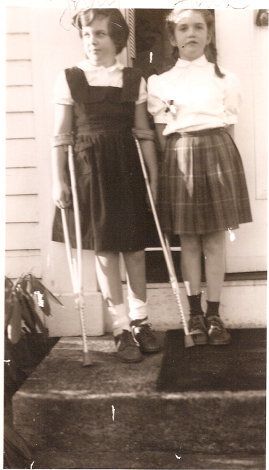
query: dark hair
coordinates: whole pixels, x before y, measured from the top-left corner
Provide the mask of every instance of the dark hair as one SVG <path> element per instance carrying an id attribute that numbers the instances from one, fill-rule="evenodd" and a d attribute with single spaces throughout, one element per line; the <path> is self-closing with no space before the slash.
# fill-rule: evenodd
<path id="1" fill-rule="evenodd" d="M 170 12 L 166 18 L 166 28 L 168 35 L 169 39 L 174 39 L 174 30 L 177 23 L 180 15 L 184 11 L 190 10 L 188 9 L 179 9 L 175 8 Z M 226 75 L 221 72 L 221 71 L 217 63 L 217 50 L 215 44 L 211 41 L 209 45 L 205 48 L 205 54 L 210 62 L 214 63 L 215 68 L 215 72 L 218 77 L 222 78 Z M 212 34 L 214 30 L 214 17 L 210 10 L 206 9 L 196 9 L 193 11 L 200 13 L 203 17 L 205 21 L 207 26 L 208 32 Z M 179 57 L 179 52 L 177 47 L 174 47 L 173 55 L 175 59 Z"/>
<path id="2" fill-rule="evenodd" d="M 126 46 L 129 34 L 129 29 L 127 24 L 122 14 L 118 9 L 110 8 L 106 9 L 100 8 L 93 8 L 79 11 L 73 18 L 73 25 L 78 28 L 81 36 L 82 36 L 82 28 L 89 25 L 98 17 L 103 17 L 108 18 L 108 29 L 109 35 L 114 43 L 116 47 L 116 53 L 119 54 L 125 46 Z"/>

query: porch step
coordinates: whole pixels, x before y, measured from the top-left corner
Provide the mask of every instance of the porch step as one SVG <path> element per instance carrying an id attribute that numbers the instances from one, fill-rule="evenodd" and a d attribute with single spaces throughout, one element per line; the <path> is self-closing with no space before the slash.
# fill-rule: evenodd
<path id="1" fill-rule="evenodd" d="M 265 437 L 265 391 L 164 393 L 156 393 L 156 381 L 160 369 L 162 354 L 147 356 L 143 362 L 138 364 L 123 364 L 118 362 L 114 355 L 114 342 L 110 335 L 88 339 L 94 365 L 87 368 L 82 367 L 81 340 L 76 337 L 62 338 L 16 394 L 13 400 L 15 427 L 34 448 L 34 468 L 138 468 L 231 469 L 235 470 L 252 469 L 260 470 L 264 469 Z M 159 332 L 158 336 L 162 342 L 164 334 Z"/>

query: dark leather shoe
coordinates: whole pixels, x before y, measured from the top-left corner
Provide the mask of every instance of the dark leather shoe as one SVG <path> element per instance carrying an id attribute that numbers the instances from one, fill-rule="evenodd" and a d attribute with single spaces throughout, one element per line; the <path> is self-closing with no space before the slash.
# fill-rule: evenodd
<path id="1" fill-rule="evenodd" d="M 203 315 L 191 315 L 188 323 L 190 335 L 192 336 L 193 340 L 196 345 L 203 345 L 208 343 L 208 340 L 207 331 Z"/>
<path id="2" fill-rule="evenodd" d="M 205 318 L 206 327 L 208 332 L 209 344 L 214 345 L 225 345 L 230 343 L 231 339 L 231 337 L 230 333 L 226 330 L 222 321 L 218 315 L 213 315 L 215 316 L 209 316 Z"/>
<path id="3" fill-rule="evenodd" d="M 132 331 L 133 336 L 135 340 L 139 345 L 140 349 L 142 353 L 156 353 L 161 350 L 161 346 L 158 342 L 153 332 L 149 323 L 144 323 L 145 320 L 133 320 L 130 324 Z"/>
<path id="4" fill-rule="evenodd" d="M 123 330 L 121 334 L 114 337 L 116 347 L 117 351 L 116 355 L 120 361 L 128 363 L 134 363 L 143 361 L 143 356 L 140 351 L 138 346 L 134 340 L 131 331 Z"/>

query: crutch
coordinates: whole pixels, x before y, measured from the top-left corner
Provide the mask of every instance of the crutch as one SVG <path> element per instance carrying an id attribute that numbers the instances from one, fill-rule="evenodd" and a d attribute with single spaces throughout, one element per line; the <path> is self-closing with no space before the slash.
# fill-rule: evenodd
<path id="1" fill-rule="evenodd" d="M 184 338 L 184 343 L 185 347 L 190 347 L 194 346 L 194 342 L 192 337 L 189 331 L 188 324 L 184 312 L 180 296 L 180 292 L 175 271 L 170 249 L 168 238 L 164 238 L 160 225 L 153 198 L 149 182 L 147 171 L 141 149 L 139 142 L 137 138 L 135 138 L 135 141 L 137 149 L 147 190 L 152 211 L 155 223 L 159 237 L 163 252 L 169 276 L 171 286 L 174 294 L 176 298 L 185 335 Z"/>
<path id="2" fill-rule="evenodd" d="M 89 366 L 93 364 L 88 349 L 86 332 L 84 315 L 85 305 L 82 282 L 82 250 L 81 231 L 79 209 L 77 191 L 73 155 L 73 149 L 70 144 L 68 147 L 68 163 L 70 175 L 73 203 L 75 227 L 76 245 L 77 248 L 76 253 L 76 257 L 73 256 L 68 227 L 65 209 L 61 209 L 62 222 L 67 258 L 75 300 L 75 306 L 79 313 L 80 319 L 83 348 L 83 366 Z"/>

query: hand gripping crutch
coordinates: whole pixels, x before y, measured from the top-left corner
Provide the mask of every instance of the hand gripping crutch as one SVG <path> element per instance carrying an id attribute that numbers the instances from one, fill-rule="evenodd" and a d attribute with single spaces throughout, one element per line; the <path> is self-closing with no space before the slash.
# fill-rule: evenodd
<path id="1" fill-rule="evenodd" d="M 77 191 L 73 155 L 73 149 L 70 144 L 68 147 L 68 163 L 70 175 L 73 203 L 75 227 L 76 245 L 77 248 L 76 253 L 76 257 L 73 257 L 65 209 L 61 209 L 62 222 L 67 258 L 72 284 L 73 290 L 75 297 L 75 306 L 79 313 L 83 346 L 83 366 L 89 366 L 93 364 L 88 350 L 84 315 L 85 305 L 82 283 L 82 248 L 81 231 L 79 209 Z"/>
<path id="2" fill-rule="evenodd" d="M 180 296 L 180 292 L 175 271 L 170 249 L 168 238 L 164 239 L 164 237 L 160 225 L 151 190 L 148 177 L 147 171 L 141 149 L 139 142 L 137 138 L 135 138 L 135 141 L 137 149 L 147 190 L 152 211 L 155 223 L 161 244 L 167 268 L 172 289 L 173 292 L 176 298 L 185 335 L 184 338 L 184 343 L 185 347 L 190 347 L 194 346 L 194 341 L 190 334 L 187 321 L 186 320 Z"/>

